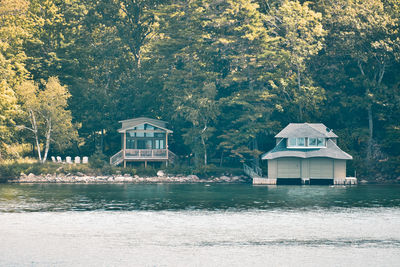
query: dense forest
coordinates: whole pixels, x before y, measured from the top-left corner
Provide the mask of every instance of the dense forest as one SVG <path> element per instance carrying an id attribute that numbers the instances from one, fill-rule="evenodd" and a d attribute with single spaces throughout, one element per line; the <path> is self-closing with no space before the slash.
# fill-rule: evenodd
<path id="1" fill-rule="evenodd" d="M 333 129 L 339 137 L 339 146 L 355 158 L 349 165 L 350 175 L 355 169 L 359 176 L 394 180 L 400 175 L 400 2 L 396 0 L 326 0 L 306 1 L 268 0 L 0 0 L 0 156 L 1 160 L 28 156 L 37 157 L 43 162 L 51 155 L 91 155 L 98 151 L 110 156 L 120 149 L 119 120 L 143 116 L 166 120 L 174 132 L 170 147 L 184 162 L 198 166 L 210 164 L 232 166 L 256 157 L 274 147 L 274 135 L 291 122 L 321 122 Z"/>

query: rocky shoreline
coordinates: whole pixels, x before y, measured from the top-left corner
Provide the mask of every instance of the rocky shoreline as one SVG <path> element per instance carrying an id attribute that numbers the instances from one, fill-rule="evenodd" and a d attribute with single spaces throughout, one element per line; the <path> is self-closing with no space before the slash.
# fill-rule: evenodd
<path id="1" fill-rule="evenodd" d="M 102 176 L 78 174 L 47 174 L 37 175 L 30 173 L 29 175 L 23 174 L 18 178 L 13 180 L 9 180 L 10 183 L 72 183 L 95 184 L 130 183 L 246 183 L 250 182 L 249 178 L 245 176 L 229 176 L 211 177 L 207 179 L 200 179 L 197 175 L 180 176 L 182 175 L 172 176 L 161 173 L 157 173 L 157 176 L 151 177 L 141 177 L 137 175 L 132 176 L 127 174 L 123 175 L 108 175 Z"/>

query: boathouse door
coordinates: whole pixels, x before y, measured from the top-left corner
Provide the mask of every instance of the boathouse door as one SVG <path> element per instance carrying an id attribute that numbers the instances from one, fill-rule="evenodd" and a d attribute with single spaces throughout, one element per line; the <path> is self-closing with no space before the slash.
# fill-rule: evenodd
<path id="1" fill-rule="evenodd" d="M 313 179 L 333 179 L 333 161 L 332 159 L 320 158 L 314 158 L 310 159 L 310 178 Z"/>
<path id="2" fill-rule="evenodd" d="M 277 162 L 278 167 L 277 165 L 278 170 L 277 174 L 278 174 L 277 178 L 300 178 L 301 176 L 300 159 L 296 158 L 279 158 Z"/>
<path id="3" fill-rule="evenodd" d="M 281 158 L 277 160 L 277 183 L 278 185 L 282 184 L 293 185 L 300 185 L 301 183 L 301 163 L 300 159 L 296 158 Z"/>

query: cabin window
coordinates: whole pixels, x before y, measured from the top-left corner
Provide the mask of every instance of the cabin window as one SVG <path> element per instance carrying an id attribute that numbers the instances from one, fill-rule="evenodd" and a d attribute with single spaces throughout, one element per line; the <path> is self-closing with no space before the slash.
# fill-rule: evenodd
<path id="1" fill-rule="evenodd" d="M 137 140 L 137 149 L 146 149 L 146 141 L 144 140 Z"/>
<path id="2" fill-rule="evenodd" d="M 154 130 L 154 127 L 152 125 L 146 124 L 146 130 Z"/>
<path id="3" fill-rule="evenodd" d="M 155 149 L 164 149 L 164 140 L 155 140 Z"/>
<path id="4" fill-rule="evenodd" d="M 146 135 L 146 137 L 154 137 L 154 132 L 147 132 Z"/>
<path id="5" fill-rule="evenodd" d="M 161 138 L 165 138 L 165 133 L 154 133 L 154 137 Z"/>
<path id="6" fill-rule="evenodd" d="M 145 135 L 145 133 L 143 132 L 136 132 L 136 136 L 139 137 L 144 137 Z"/>
<path id="7" fill-rule="evenodd" d="M 135 147 L 134 148 L 135 144 L 135 140 L 131 138 L 127 138 L 126 141 L 126 149 L 134 149 Z"/>

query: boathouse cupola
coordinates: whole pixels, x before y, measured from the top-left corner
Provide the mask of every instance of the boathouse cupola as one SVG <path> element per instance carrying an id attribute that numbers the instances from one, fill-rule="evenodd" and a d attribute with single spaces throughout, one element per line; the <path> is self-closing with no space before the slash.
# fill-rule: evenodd
<path id="1" fill-rule="evenodd" d="M 333 133 L 334 132 L 323 124 L 319 123 L 291 123 L 279 133 L 275 136 L 277 140 L 277 144 L 284 141 L 287 148 L 294 149 L 308 149 L 323 148 L 327 146 L 327 141 L 331 140 L 336 144 L 337 135 Z"/>

